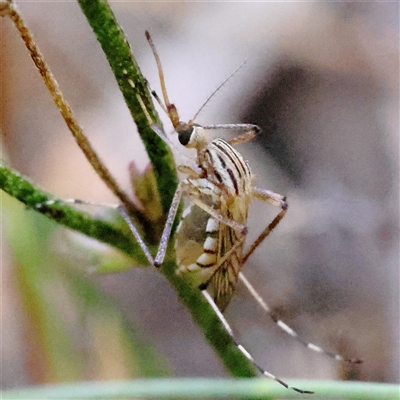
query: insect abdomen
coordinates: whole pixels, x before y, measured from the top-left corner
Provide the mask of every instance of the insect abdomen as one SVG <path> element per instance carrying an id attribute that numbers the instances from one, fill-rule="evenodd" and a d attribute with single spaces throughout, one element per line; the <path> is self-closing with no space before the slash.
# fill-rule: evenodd
<path id="1" fill-rule="evenodd" d="M 178 267 L 177 273 L 183 275 L 195 286 L 202 286 L 208 283 L 215 271 L 215 266 L 217 262 L 218 242 L 217 236 L 219 229 L 219 222 L 215 220 L 206 212 L 197 206 L 193 205 L 186 209 L 183 217 L 177 229 L 175 245 Z"/>

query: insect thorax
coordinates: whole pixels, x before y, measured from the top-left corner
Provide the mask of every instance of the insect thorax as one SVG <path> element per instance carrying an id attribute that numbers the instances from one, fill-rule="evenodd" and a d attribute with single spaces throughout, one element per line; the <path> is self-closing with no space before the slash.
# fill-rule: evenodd
<path id="1" fill-rule="evenodd" d="M 233 198 L 238 197 L 248 202 L 246 198 L 250 198 L 252 183 L 252 175 L 248 164 L 238 152 L 228 143 L 222 139 L 216 139 L 198 153 L 198 158 L 199 166 L 207 173 L 207 179 L 220 189 L 223 197 L 228 198 Z M 227 199 L 228 203 L 231 201 Z"/>

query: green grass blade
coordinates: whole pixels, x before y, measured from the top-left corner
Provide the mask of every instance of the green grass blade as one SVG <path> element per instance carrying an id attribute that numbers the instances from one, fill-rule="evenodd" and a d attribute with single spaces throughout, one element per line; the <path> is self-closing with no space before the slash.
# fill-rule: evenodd
<path id="1" fill-rule="evenodd" d="M 399 400 L 400 386 L 392 384 L 353 382 L 315 381 L 297 380 L 292 382 L 297 386 L 308 388 L 315 391 L 315 395 L 303 395 L 286 389 L 264 379 L 251 379 L 235 380 L 213 379 L 146 379 L 148 380 L 97 382 L 86 382 L 68 385 L 45 386 L 20 390 L 7 391 L 3 392 L 3 400 L 19 399 L 23 400 L 34 399 L 105 399 L 136 398 L 213 399 L 217 398 L 242 399 L 262 398 L 266 400 L 271 399 L 288 399 L 292 398 L 323 399 L 383 400 Z"/>

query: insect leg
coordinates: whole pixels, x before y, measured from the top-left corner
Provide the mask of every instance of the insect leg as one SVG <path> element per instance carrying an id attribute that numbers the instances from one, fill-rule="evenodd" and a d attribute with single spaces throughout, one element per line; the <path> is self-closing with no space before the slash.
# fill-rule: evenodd
<path id="1" fill-rule="evenodd" d="M 277 382 L 286 388 L 291 389 L 297 392 L 304 394 L 312 394 L 313 392 L 289 386 L 286 382 L 283 381 L 279 378 L 263 369 L 261 366 L 259 366 L 252 356 L 243 346 L 236 338 L 231 327 L 215 303 L 211 296 L 206 290 L 202 290 L 202 293 L 223 325 L 225 329 L 232 339 L 236 346 L 249 361 L 259 370 L 261 374 Z"/>
<path id="2" fill-rule="evenodd" d="M 307 348 L 315 352 L 323 354 L 337 361 L 343 361 L 356 364 L 362 362 L 362 360 L 355 358 L 345 358 L 344 356 L 327 351 L 320 347 L 312 343 L 306 341 L 299 336 L 298 333 L 281 320 L 275 315 L 270 307 L 263 299 L 258 293 L 253 286 L 247 279 L 243 273 L 239 273 L 239 278 L 246 287 L 250 293 L 256 301 L 262 308 L 271 318 L 278 327 L 302 344 Z"/>
<path id="3" fill-rule="evenodd" d="M 260 129 L 257 125 L 251 124 L 212 124 L 214 125 L 209 125 L 201 126 L 205 129 L 208 130 L 221 129 L 230 130 L 249 131 L 253 131 L 257 133 L 261 130 Z"/>
<path id="4" fill-rule="evenodd" d="M 362 361 L 357 358 L 346 358 L 341 355 L 329 352 L 314 344 L 306 341 L 300 337 L 294 330 L 273 314 L 271 309 L 254 288 L 243 274 L 239 272 L 239 278 L 244 284 L 250 293 L 256 301 L 278 326 L 281 329 L 301 343 L 310 350 L 327 355 L 329 357 L 339 361 L 343 361 L 353 363 L 361 363 Z M 264 230 L 252 244 L 247 252 L 244 256 L 242 262 L 244 263 L 248 258 L 260 244 L 271 232 L 286 214 L 288 207 L 285 197 L 281 195 L 268 190 L 254 187 L 253 190 L 253 194 L 256 198 L 281 208 L 281 211 Z"/>
<path id="5" fill-rule="evenodd" d="M 139 232 L 136 227 L 132 221 L 125 208 L 123 205 L 118 205 L 117 209 L 122 217 L 123 217 L 131 232 L 135 238 L 142 250 L 150 264 L 151 265 L 155 265 L 154 259 L 153 258 L 146 244 L 143 240 Z"/>
<path id="6" fill-rule="evenodd" d="M 161 265 L 165 257 L 169 239 L 171 234 L 171 231 L 173 224 L 180 202 L 184 189 L 183 182 L 180 182 L 175 193 L 168 213 L 167 220 L 165 224 L 164 229 L 160 241 L 159 247 L 153 265 L 157 267 Z"/>
<path id="7" fill-rule="evenodd" d="M 85 205 L 110 208 L 118 211 L 122 217 L 123 217 L 129 228 L 142 250 L 150 264 L 150 265 L 154 265 L 154 260 L 147 246 L 143 240 L 140 234 L 126 210 L 124 205 L 120 205 L 105 203 L 99 203 L 81 200 L 79 199 L 68 198 L 63 200 L 57 199 L 49 200 L 35 205 L 35 209 L 40 209 L 46 206 L 50 206 L 59 203 L 63 203 L 81 205 Z"/>
<path id="8" fill-rule="evenodd" d="M 187 192 L 188 198 L 189 196 L 193 203 L 202 209 L 212 217 L 218 221 L 245 235 L 247 234 L 247 228 L 246 226 L 235 221 L 222 215 L 218 210 L 214 209 L 210 206 L 209 206 L 201 200 L 196 192 Z"/>
<path id="9" fill-rule="evenodd" d="M 285 197 L 281 195 L 268 190 L 255 187 L 253 187 L 252 195 L 259 200 L 278 206 L 282 209 L 278 214 L 268 225 L 264 230 L 256 239 L 252 244 L 249 249 L 243 257 L 242 262 L 244 264 L 250 256 L 261 243 L 272 231 L 284 217 L 288 209 L 288 205 Z"/>
<path id="10" fill-rule="evenodd" d="M 88 201 L 78 199 L 68 198 L 66 199 L 56 199 L 48 200 L 44 202 L 35 204 L 35 209 L 39 209 L 45 206 L 49 206 L 60 203 L 67 204 L 85 205 L 94 206 L 104 207 L 113 209 L 117 209 L 119 206 L 115 204 L 105 203 L 99 203 Z"/>
<path id="11" fill-rule="evenodd" d="M 251 124 L 217 124 L 215 125 L 211 125 L 203 126 L 203 129 L 210 130 L 219 129 L 226 130 L 243 131 L 243 133 L 227 142 L 231 145 L 234 145 L 252 140 L 261 130 L 257 125 Z"/>
<path id="12" fill-rule="evenodd" d="M 224 256 L 219 259 L 217 263 L 215 263 L 212 267 L 212 271 L 213 271 L 210 277 L 200 285 L 199 284 L 199 289 L 201 290 L 205 290 L 208 286 L 212 279 L 215 274 L 219 270 L 220 266 L 224 264 L 232 255 L 232 254 L 236 252 L 239 247 L 243 246 L 244 241 L 245 239 L 245 235 L 243 235 L 240 239 L 236 241 L 236 242 L 224 255 Z M 225 307 L 221 308 L 223 312 L 228 303 L 226 303 Z"/>

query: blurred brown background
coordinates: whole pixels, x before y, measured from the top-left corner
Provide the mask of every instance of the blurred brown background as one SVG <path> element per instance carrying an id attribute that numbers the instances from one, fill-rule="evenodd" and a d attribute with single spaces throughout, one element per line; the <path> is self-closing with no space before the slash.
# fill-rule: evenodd
<path id="1" fill-rule="evenodd" d="M 363 358 L 365 364 L 353 370 L 307 350 L 279 330 L 264 317 L 245 290 L 240 287 L 226 314 L 239 336 L 265 368 L 282 377 L 333 379 L 339 378 L 389 382 L 399 381 L 399 205 L 398 201 L 399 149 L 399 3 L 112 3 L 112 7 L 151 86 L 160 91 L 155 63 L 143 32 L 150 30 L 163 62 L 170 98 L 177 106 L 183 119 L 190 119 L 216 87 L 247 58 L 246 64 L 213 98 L 197 119 L 200 124 L 247 122 L 259 124 L 264 131 L 259 138 L 238 148 L 249 161 L 259 185 L 288 196 L 289 215 L 246 265 L 245 274 L 274 309 L 304 337 L 332 351 Z M 37 42 L 87 135 L 120 183 L 129 191 L 127 164 L 133 160 L 142 169 L 148 161 L 103 53 L 77 4 L 68 2 L 19 2 L 20 9 Z M 103 202 L 116 201 L 91 169 L 74 142 L 10 20 L 0 19 L 1 61 L 1 105 L 2 159 L 58 198 L 75 198 Z M 142 338 L 159 352 L 175 376 L 225 376 L 225 372 L 167 283 L 155 270 L 151 268 L 92 278 L 118 305 L 128 322 L 140 327 Z M 35 365 L 25 329 L 29 312 L 21 308 L 10 247 L 3 236 L 2 387 L 8 387 L 39 382 L 27 367 L 27 358 Z M 250 237 L 263 229 L 277 210 L 255 203 L 249 223 Z M 125 377 L 116 369 L 98 374 L 95 366 L 87 375 L 94 379 Z M 68 259 L 68 242 L 62 249 L 52 248 L 52 252 L 62 251 Z M 8 224 L 13 223 L 13 214 L 4 214 Z M 57 235 L 69 238 L 68 233 L 61 228 Z M 59 296 L 53 286 L 48 294 Z M 92 266 L 81 264 L 82 271 Z"/>

